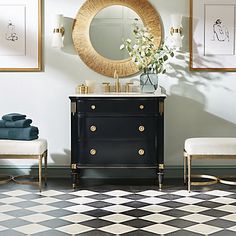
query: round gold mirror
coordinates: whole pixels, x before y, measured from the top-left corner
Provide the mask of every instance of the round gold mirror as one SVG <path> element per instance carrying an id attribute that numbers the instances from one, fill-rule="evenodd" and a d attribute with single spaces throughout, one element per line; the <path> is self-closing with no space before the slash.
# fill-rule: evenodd
<path id="1" fill-rule="evenodd" d="M 123 51 L 119 50 L 120 46 L 126 38 L 132 38 L 131 34 L 132 30 L 132 24 L 135 18 L 139 19 L 140 24 L 150 28 L 152 35 L 154 36 L 155 44 L 159 45 L 161 41 L 162 30 L 159 15 L 153 6 L 146 0 L 87 0 L 80 9 L 75 20 L 72 34 L 74 45 L 79 55 L 86 65 L 95 71 L 106 76 L 113 77 L 115 70 L 120 77 L 126 77 L 134 74 L 139 71 L 135 63 L 133 63 L 130 57 Z"/>

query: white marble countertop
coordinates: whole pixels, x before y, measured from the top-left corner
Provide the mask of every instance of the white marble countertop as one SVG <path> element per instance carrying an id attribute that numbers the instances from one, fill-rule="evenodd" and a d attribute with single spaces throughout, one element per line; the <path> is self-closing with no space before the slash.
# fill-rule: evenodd
<path id="1" fill-rule="evenodd" d="M 166 97 L 166 95 L 162 93 L 145 93 L 133 92 L 127 93 L 123 92 L 119 93 L 113 92 L 109 92 L 111 93 L 99 93 L 81 94 L 75 94 L 68 96 L 71 97 Z"/>

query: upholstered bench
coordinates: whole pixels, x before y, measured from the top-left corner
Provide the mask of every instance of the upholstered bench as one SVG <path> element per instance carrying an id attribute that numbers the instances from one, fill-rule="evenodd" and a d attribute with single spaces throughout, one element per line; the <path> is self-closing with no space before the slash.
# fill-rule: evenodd
<path id="1" fill-rule="evenodd" d="M 38 175 L 38 180 L 37 182 L 27 181 L 20 181 L 18 177 L 24 177 L 26 176 L 10 177 L 8 180 L 12 179 L 13 180 L 18 183 L 25 184 L 37 184 L 39 187 L 40 192 L 41 192 L 42 186 L 42 159 L 44 159 L 44 180 L 46 185 L 47 177 L 47 141 L 43 139 L 38 139 L 36 140 L 29 141 L 11 140 L 0 140 L 0 160 L 7 159 L 34 159 L 38 160 L 38 170 L 39 168 Z M 7 182 L 7 179 L 0 181 L 0 183 L 2 183 Z"/>
<path id="2" fill-rule="evenodd" d="M 207 175 L 191 175 L 191 163 L 193 159 L 212 159 L 210 160 L 216 159 L 220 160 L 231 159 L 236 159 L 236 138 L 190 138 L 185 141 L 184 148 L 184 183 L 186 183 L 188 178 L 188 190 L 190 193 L 191 186 L 208 185 L 220 182 L 225 184 L 236 185 L 236 182 L 231 181 L 222 179 L 218 177 Z M 209 179 L 211 181 L 197 182 L 192 182 L 191 179 L 193 177 Z"/>

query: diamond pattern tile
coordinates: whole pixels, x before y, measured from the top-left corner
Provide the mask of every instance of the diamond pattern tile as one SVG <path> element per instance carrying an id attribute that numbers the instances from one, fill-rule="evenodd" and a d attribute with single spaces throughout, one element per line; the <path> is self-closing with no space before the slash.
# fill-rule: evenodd
<path id="1" fill-rule="evenodd" d="M 75 190 L 62 190 L 62 188 L 51 189 L 39 193 L 35 190 L 21 188 L 19 184 L 14 188 L 0 189 L 0 235 L 17 236 L 29 235 L 38 236 L 52 235 L 59 236 L 67 235 L 96 236 L 110 236 L 114 235 L 131 236 L 150 236 L 154 235 L 179 236 L 198 236 L 209 235 L 213 236 L 228 235 L 236 235 L 236 189 L 226 190 L 194 191 L 190 193 L 180 188 L 176 190 L 167 190 L 159 191 L 154 188 L 136 186 L 135 188 L 118 186 L 98 186 L 91 188 L 83 188 Z"/>

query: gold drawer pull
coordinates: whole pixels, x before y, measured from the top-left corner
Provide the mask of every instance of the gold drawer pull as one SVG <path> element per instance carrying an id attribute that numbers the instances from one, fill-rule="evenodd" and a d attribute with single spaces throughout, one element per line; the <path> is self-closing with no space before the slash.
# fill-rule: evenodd
<path id="1" fill-rule="evenodd" d="M 96 106 L 95 105 L 91 105 L 91 109 L 94 110 L 96 109 Z"/>
<path id="2" fill-rule="evenodd" d="M 145 153 L 144 149 L 139 149 L 138 154 L 141 156 L 143 156 Z"/>
<path id="3" fill-rule="evenodd" d="M 97 151 L 95 149 L 91 149 L 90 152 L 90 154 L 94 156 L 95 154 L 96 156 Z"/>
<path id="4" fill-rule="evenodd" d="M 91 133 L 92 132 L 95 132 L 97 129 L 98 128 L 94 125 L 93 124 L 90 128 Z"/>
<path id="5" fill-rule="evenodd" d="M 146 107 L 143 105 L 141 105 L 139 106 L 140 110 L 142 110 Z"/>
<path id="6" fill-rule="evenodd" d="M 140 132 L 144 132 L 145 131 L 145 127 L 143 126 L 139 126 L 139 130 Z"/>

